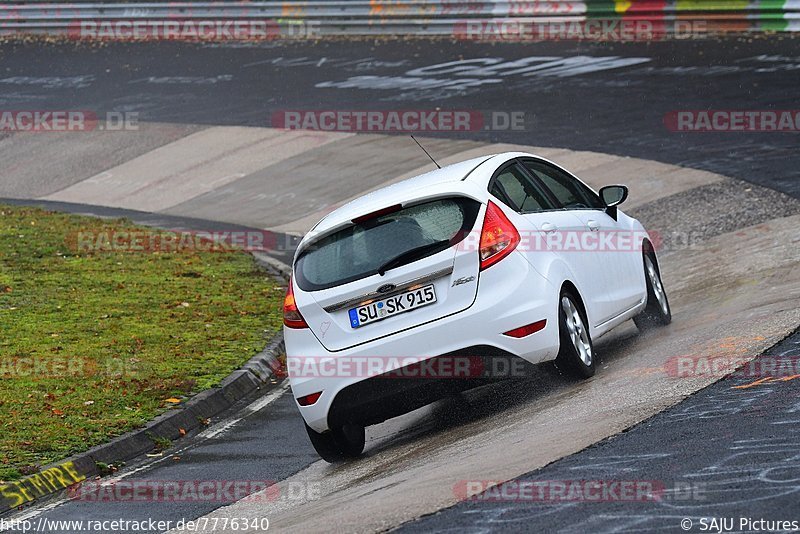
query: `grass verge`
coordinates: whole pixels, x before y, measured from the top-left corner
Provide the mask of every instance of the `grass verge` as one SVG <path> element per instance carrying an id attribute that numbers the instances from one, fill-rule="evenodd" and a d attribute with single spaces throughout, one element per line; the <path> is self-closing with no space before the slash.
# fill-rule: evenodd
<path id="1" fill-rule="evenodd" d="M 39 467 L 87 449 L 140 426 L 187 396 L 214 386 L 259 351 L 281 326 L 282 290 L 248 253 L 236 252 L 224 253 L 194 250 L 177 252 L 79 252 L 70 243 L 79 232 L 97 235 L 108 230 L 145 230 L 123 220 L 107 221 L 28 208 L 0 205 L 0 481 L 10 481 L 36 471 Z"/>

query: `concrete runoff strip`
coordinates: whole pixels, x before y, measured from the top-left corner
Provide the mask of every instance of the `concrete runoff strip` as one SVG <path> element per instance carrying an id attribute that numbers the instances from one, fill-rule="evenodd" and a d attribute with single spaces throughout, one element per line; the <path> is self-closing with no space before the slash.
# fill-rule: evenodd
<path id="1" fill-rule="evenodd" d="M 3 174 L 0 183 L 0 196 L 15 198 L 36 198 L 48 195 L 69 187 L 97 174 L 203 129 L 203 126 L 165 123 L 141 123 L 137 130 L 115 131 L 101 130 L 74 132 L 17 133 L 0 138 L 0 158 L 3 162 Z"/>
<path id="2" fill-rule="evenodd" d="M 293 156 L 348 137 L 353 134 L 299 131 L 284 132 L 276 129 L 231 126 L 208 128 L 158 148 L 44 198 L 50 200 L 87 203 L 149 211 L 161 211 L 228 184 Z"/>
<path id="3" fill-rule="evenodd" d="M 364 193 L 431 170 L 433 166 L 424 153 L 406 136 L 308 131 L 233 126 L 208 128 L 165 124 L 145 123 L 136 131 L 109 132 L 96 138 L 102 131 L 47 135 L 48 144 L 41 135 L 16 135 L 0 140 L 0 154 L 8 152 L 12 169 L 0 190 L 8 196 L 107 206 L 234 223 L 297 234 L 304 233 L 329 212 Z M 443 165 L 475 157 L 507 151 L 528 151 L 556 161 L 596 188 L 612 183 L 626 183 L 632 191 L 625 207 L 630 209 L 671 194 L 722 180 L 720 175 L 651 161 L 592 152 L 502 143 L 494 144 L 436 138 L 419 138 L 423 145 Z M 73 168 L 79 168 L 83 174 L 77 179 Z"/>
<path id="4" fill-rule="evenodd" d="M 292 221 L 309 213 L 319 211 L 366 190 L 380 185 L 400 174 L 418 168 L 430 160 L 408 137 L 366 134 L 344 138 L 265 167 L 256 172 L 164 211 L 170 214 L 220 220 L 259 227 L 271 228 Z M 444 154 L 458 153 L 477 144 L 472 141 L 429 139 L 427 148 L 432 152 Z"/>
<path id="5" fill-rule="evenodd" d="M 574 151 L 565 149 L 511 144 L 491 144 L 476 147 L 438 159 L 441 166 L 472 158 L 509 151 L 518 151 L 532 153 L 551 160 L 572 172 L 593 188 L 598 189 L 605 185 L 624 184 L 630 188 L 630 195 L 624 206 L 625 211 L 635 208 L 663 197 L 704 185 L 722 181 L 726 178 L 710 172 L 664 164 L 659 162 L 586 151 Z M 345 199 L 328 207 L 285 224 L 270 228 L 275 231 L 296 234 L 305 233 L 319 220 L 338 207 L 368 192 L 429 171 L 434 168 L 431 162 Z"/>
<path id="6" fill-rule="evenodd" d="M 664 192 L 668 191 L 672 194 L 691 189 L 698 186 L 721 181 L 723 177 L 713 173 L 683 168 L 658 162 L 633 158 L 620 158 L 619 160 L 607 162 L 597 166 L 587 168 L 578 172 L 579 176 L 586 179 L 587 183 L 597 189 L 605 185 L 617 183 L 628 184 L 631 193 L 625 204 L 625 208 L 630 209 L 658 199 L 664 196 Z"/>
<path id="7" fill-rule="evenodd" d="M 318 462 L 280 484 L 319 483 L 323 491 L 319 500 L 302 500 L 271 503 L 242 501 L 215 511 L 206 518 L 268 517 L 272 528 L 293 532 L 325 531 L 335 524 L 338 530 L 358 532 L 381 531 L 456 503 L 459 498 L 453 488 L 467 480 L 509 480 L 573 453 L 648 418 L 719 379 L 711 376 L 676 378 L 666 371 L 671 358 L 683 355 L 704 356 L 735 356 L 749 361 L 793 331 L 800 320 L 796 303 L 800 297 L 800 250 L 795 236 L 800 214 L 713 237 L 700 248 L 669 251 L 661 255 L 664 279 L 673 307 L 673 325 L 638 336 L 633 325 L 625 326 L 597 344 L 603 362 L 595 378 L 540 394 L 531 393 L 534 400 L 499 411 L 490 419 L 474 421 L 411 441 L 383 442 L 375 439 L 373 429 L 386 433 L 384 425 L 369 428 L 366 457 L 337 467 Z"/>
<path id="8" fill-rule="evenodd" d="M 430 171 L 436 169 L 432 162 L 426 161 L 423 165 L 406 172 L 351 196 L 319 211 L 310 214 L 298 219 L 270 229 L 276 231 L 293 234 L 303 234 L 326 215 L 344 204 L 372 191 Z M 533 147 L 524 145 L 506 144 L 479 144 L 479 145 L 456 153 L 442 156 L 436 153 L 432 154 L 439 165 L 443 166 L 478 157 L 510 151 L 517 151 L 532 152 L 549 159 L 572 153 L 572 150 L 557 148 Z M 420 138 L 421 143 L 426 147 L 431 144 L 429 139 Z"/>

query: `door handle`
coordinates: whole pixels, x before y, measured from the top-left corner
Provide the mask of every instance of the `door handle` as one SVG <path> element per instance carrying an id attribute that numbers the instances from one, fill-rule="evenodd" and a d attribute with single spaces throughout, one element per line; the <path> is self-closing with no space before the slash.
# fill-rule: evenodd
<path id="1" fill-rule="evenodd" d="M 557 231 L 557 227 L 553 224 L 548 222 L 546 222 L 541 225 L 541 230 L 547 233 L 552 233 L 556 231 Z"/>
<path id="2" fill-rule="evenodd" d="M 593 220 L 590 220 L 586 222 L 588 226 L 591 231 L 599 231 L 600 227 L 599 223 Z"/>

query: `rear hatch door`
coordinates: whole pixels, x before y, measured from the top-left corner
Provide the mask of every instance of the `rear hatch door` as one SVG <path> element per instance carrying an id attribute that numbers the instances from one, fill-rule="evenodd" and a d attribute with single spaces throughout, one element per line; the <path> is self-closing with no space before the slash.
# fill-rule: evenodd
<path id="1" fill-rule="evenodd" d="M 471 306 L 476 297 L 479 266 L 477 246 L 463 246 L 476 238 L 472 231 L 481 208 L 479 201 L 463 197 L 450 196 L 417 203 L 392 206 L 355 219 L 351 225 L 313 241 L 299 252 L 295 265 L 295 279 L 303 293 L 296 295 L 298 308 L 313 332 L 327 350 L 338 351 L 414 328 L 459 312 Z"/>

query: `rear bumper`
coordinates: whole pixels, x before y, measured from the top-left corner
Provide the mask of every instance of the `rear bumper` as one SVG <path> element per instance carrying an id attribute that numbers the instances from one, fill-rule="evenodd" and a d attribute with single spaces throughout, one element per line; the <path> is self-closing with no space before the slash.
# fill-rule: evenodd
<path id="1" fill-rule="evenodd" d="M 475 302 L 466 310 L 408 330 L 337 352 L 327 352 L 310 330 L 284 329 L 290 382 L 295 399 L 322 391 L 320 398 L 311 406 L 297 406 L 307 424 L 318 433 L 346 421 L 373 424 L 412 410 L 452 393 L 473 387 L 504 373 L 514 376 L 514 369 L 496 369 L 493 364 L 498 356 L 519 357 L 533 364 L 555 358 L 559 345 L 557 314 L 558 290 L 535 271 L 520 253 L 514 252 L 502 261 L 481 273 Z M 407 373 L 409 359 L 416 362 L 455 357 L 463 358 L 458 361 L 468 367 L 467 371 L 462 367 L 448 374 L 445 367 L 434 367 L 437 371 L 420 376 Z M 524 338 L 512 338 L 502 333 L 543 319 L 548 321 L 543 329 Z M 378 361 L 379 374 L 340 364 L 359 359 Z M 330 363 L 329 372 L 320 373 L 319 362 Z M 304 365 L 311 360 L 315 365 Z M 395 369 L 403 372 L 392 374 Z"/>
<path id="2" fill-rule="evenodd" d="M 494 348 L 484 346 L 465 349 L 452 354 L 435 356 L 422 363 L 413 364 L 391 372 L 368 378 L 347 386 L 336 394 L 329 408 L 327 419 L 329 427 L 339 426 L 349 422 L 369 426 L 409 412 L 452 394 L 474 388 L 504 378 L 522 378 L 527 363 L 516 356 L 505 353 Z M 449 374 L 445 376 L 418 376 L 425 374 L 423 367 L 435 370 L 453 368 L 453 362 L 462 361 L 468 365 L 464 366 L 468 373 Z"/>

